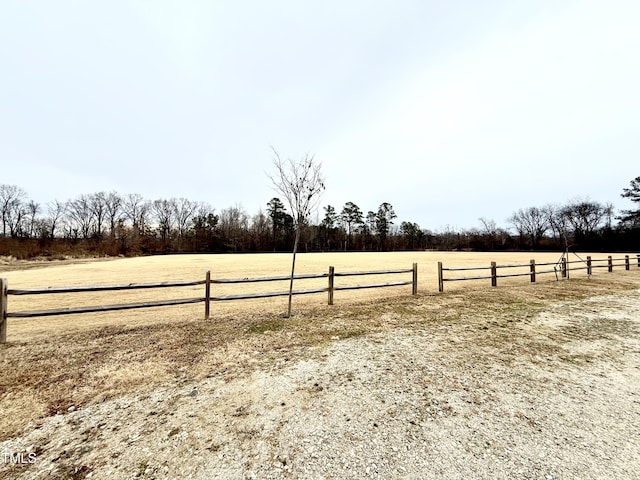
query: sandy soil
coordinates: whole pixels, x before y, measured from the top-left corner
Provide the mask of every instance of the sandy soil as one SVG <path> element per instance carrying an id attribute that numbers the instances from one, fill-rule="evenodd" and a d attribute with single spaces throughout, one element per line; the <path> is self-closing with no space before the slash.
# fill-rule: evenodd
<path id="1" fill-rule="evenodd" d="M 492 289 L 486 287 L 455 294 L 390 299 L 375 303 L 299 312 L 298 323 L 280 323 L 264 316 L 236 325 L 236 336 L 215 345 L 215 335 L 197 324 L 180 324 L 179 329 L 192 328 L 193 343 L 210 342 L 209 349 L 195 350 L 180 338 L 189 355 L 170 364 L 174 371 L 157 370 L 160 382 L 147 382 L 144 369 L 136 374 L 139 383 L 118 394 L 81 401 L 77 392 L 56 413 L 33 421 L 0 443 L 0 451 L 33 454 L 34 463 L 0 465 L 0 478 L 32 479 L 67 478 L 245 479 L 250 478 L 379 478 L 636 479 L 640 466 L 640 275 L 637 270 L 593 279 Z M 141 330 L 142 336 L 115 330 L 101 332 L 100 338 L 68 335 L 98 354 L 99 343 L 115 349 L 112 370 L 87 360 L 77 383 L 89 385 L 88 378 L 105 372 L 108 384 L 135 373 L 136 358 L 166 347 L 152 330 Z M 56 358 L 43 341 L 15 345 L 5 352 L 5 368 L 17 368 L 15 358 L 30 354 L 36 366 L 35 352 Z M 177 354 L 167 347 L 164 355 Z"/>

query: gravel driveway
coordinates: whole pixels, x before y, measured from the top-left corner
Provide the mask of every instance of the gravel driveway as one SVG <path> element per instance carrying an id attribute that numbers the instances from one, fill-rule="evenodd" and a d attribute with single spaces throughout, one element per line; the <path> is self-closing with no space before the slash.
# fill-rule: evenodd
<path id="1" fill-rule="evenodd" d="M 3 452 L 35 453 L 36 462 L 22 465 L 0 464 L 0 478 L 35 479 L 55 478 L 236 479 L 359 479 L 363 478 L 410 479 L 604 479 L 640 478 L 640 290 L 635 290 L 553 304 L 532 315 L 519 316 L 517 311 L 492 317 L 468 317 L 454 323 L 443 319 L 352 338 L 333 338 L 325 344 L 303 348 L 294 355 L 284 353 L 276 360 L 234 377 L 218 371 L 198 380 L 185 377 L 146 393 L 93 404 L 45 419 L 37 428 L 31 428 L 21 437 L 0 443 Z M 395 314 L 388 314 L 384 320 L 393 326 Z"/>

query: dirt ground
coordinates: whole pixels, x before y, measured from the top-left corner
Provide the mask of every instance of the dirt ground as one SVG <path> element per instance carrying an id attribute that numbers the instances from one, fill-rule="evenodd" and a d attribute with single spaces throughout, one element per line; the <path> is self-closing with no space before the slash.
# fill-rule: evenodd
<path id="1" fill-rule="evenodd" d="M 423 478 L 586 479 L 637 478 L 640 459 L 640 269 L 590 277 L 491 288 L 485 285 L 438 295 L 424 293 L 415 298 L 404 294 L 333 306 L 300 305 L 290 320 L 269 312 L 248 311 L 224 314 L 209 322 L 193 316 L 155 324 L 123 321 L 99 328 L 53 332 L 49 337 L 35 336 L 25 340 L 14 339 L 1 349 L 0 440 L 0 478 L 19 479 L 146 478 L 150 479 Z"/>

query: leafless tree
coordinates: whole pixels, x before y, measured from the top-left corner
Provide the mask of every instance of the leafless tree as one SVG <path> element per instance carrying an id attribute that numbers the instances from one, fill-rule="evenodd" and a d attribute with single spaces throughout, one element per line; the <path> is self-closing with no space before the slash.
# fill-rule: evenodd
<path id="1" fill-rule="evenodd" d="M 16 185 L 0 184 L 0 208 L 2 215 L 2 233 L 5 237 L 7 233 L 7 226 L 9 227 L 11 236 L 17 235 L 17 228 L 21 220 L 22 204 L 26 196 L 26 192 Z"/>
<path id="2" fill-rule="evenodd" d="M 592 234 L 604 223 L 610 220 L 613 213 L 613 208 L 610 204 L 604 205 L 598 202 L 585 199 L 577 199 L 566 205 L 562 210 L 562 214 L 573 228 L 574 235 L 579 236 L 588 236 Z"/>
<path id="3" fill-rule="evenodd" d="M 536 248 L 540 240 L 549 228 L 548 218 L 543 209 L 535 207 L 530 207 L 525 209 L 520 209 L 511 216 L 508 220 L 515 228 L 521 237 L 527 237 L 530 239 L 532 248 Z"/>
<path id="4" fill-rule="evenodd" d="M 130 221 L 135 234 L 145 231 L 148 218 L 149 209 L 149 205 L 140 194 L 134 193 L 136 194 L 128 194 L 123 201 L 123 209 L 125 217 Z"/>
<path id="5" fill-rule="evenodd" d="M 90 195 L 90 208 L 94 218 L 94 233 L 98 239 L 102 238 L 103 229 L 107 214 L 106 201 L 107 194 L 104 192 L 98 192 Z"/>
<path id="6" fill-rule="evenodd" d="M 260 209 L 258 213 L 251 218 L 251 232 L 254 246 L 256 250 L 267 250 L 271 234 L 271 231 L 269 219 L 265 213 Z"/>
<path id="7" fill-rule="evenodd" d="M 91 204 L 92 200 L 90 195 L 84 195 L 84 194 L 68 202 L 66 213 L 71 224 L 70 227 L 70 233 L 73 233 L 74 238 L 77 238 L 79 232 L 83 239 L 88 239 L 95 224 L 95 219 Z"/>
<path id="8" fill-rule="evenodd" d="M 480 216 L 479 220 L 483 226 L 480 230 L 480 234 L 486 238 L 487 246 L 491 249 L 495 248 L 497 241 L 498 228 L 496 222 L 492 219 L 488 219 Z"/>
<path id="9" fill-rule="evenodd" d="M 230 207 L 221 211 L 219 217 L 219 227 L 222 233 L 223 237 L 229 241 L 233 251 L 237 251 L 242 248 L 244 238 L 248 231 L 249 218 L 247 214 L 241 206 L 236 205 L 235 207 Z"/>
<path id="10" fill-rule="evenodd" d="M 321 163 L 316 161 L 314 156 L 307 154 L 299 162 L 289 159 L 284 162 L 276 150 L 272 149 L 274 154 L 273 165 L 275 172 L 269 176 L 275 191 L 283 197 L 288 204 L 293 217 L 295 230 L 295 237 L 293 249 L 287 316 L 291 316 L 292 297 L 296 255 L 300 238 L 301 229 L 313 211 L 317 209 L 322 194 L 325 188 L 324 179 L 321 172 Z"/>
<path id="11" fill-rule="evenodd" d="M 552 236 L 555 241 L 565 240 L 567 235 L 567 222 L 562 213 L 562 207 L 555 204 L 546 204 L 542 209 L 547 219 Z"/>
<path id="12" fill-rule="evenodd" d="M 151 210 L 158 225 L 158 230 L 163 241 L 167 241 L 169 239 L 175 224 L 175 204 L 174 200 L 158 199 L 151 204 Z"/>
<path id="13" fill-rule="evenodd" d="M 117 192 L 113 191 L 106 194 L 104 198 L 106 216 L 109 223 L 109 234 L 112 240 L 115 236 L 116 227 L 123 214 L 123 199 Z"/>
<path id="14" fill-rule="evenodd" d="M 20 201 L 16 201 L 11 203 L 8 211 L 7 222 L 12 237 L 17 237 L 23 235 L 25 217 L 26 218 L 28 213 L 26 204 Z"/>
<path id="15" fill-rule="evenodd" d="M 66 202 L 60 202 L 59 200 L 55 200 L 47 204 L 47 216 L 45 221 L 48 226 L 48 234 L 51 238 L 55 237 L 56 228 L 57 228 L 65 213 L 66 209 Z"/>
<path id="16" fill-rule="evenodd" d="M 191 221 L 198 207 L 198 203 L 185 198 L 174 200 L 175 210 L 175 215 L 179 239 L 185 237 Z"/>
<path id="17" fill-rule="evenodd" d="M 29 237 L 34 237 L 35 228 L 37 223 L 37 216 L 40 211 L 40 204 L 32 200 L 30 200 L 26 205 L 27 220 L 28 220 L 27 228 L 27 232 L 26 232 Z"/>
<path id="18" fill-rule="evenodd" d="M 194 213 L 194 217 L 201 217 L 213 212 L 214 210 L 211 206 L 211 205 L 206 202 L 196 202 L 196 209 Z"/>

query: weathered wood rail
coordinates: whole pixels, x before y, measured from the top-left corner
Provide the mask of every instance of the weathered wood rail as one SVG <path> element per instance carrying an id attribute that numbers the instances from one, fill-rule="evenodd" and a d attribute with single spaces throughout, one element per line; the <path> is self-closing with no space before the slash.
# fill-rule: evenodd
<path id="1" fill-rule="evenodd" d="M 205 319 L 210 318 L 211 302 L 266 298 L 289 295 L 289 291 L 284 291 L 211 296 L 211 284 L 233 284 L 282 281 L 289 280 L 290 276 L 278 276 L 251 278 L 212 279 L 210 271 L 206 271 L 205 280 L 104 285 L 9 289 L 7 280 L 0 278 L 0 343 L 6 343 L 7 318 L 24 318 L 100 312 L 201 303 L 205 304 Z M 58 308 L 57 309 L 8 312 L 8 296 L 55 294 L 70 294 L 82 292 L 118 291 L 127 290 L 190 287 L 204 285 L 204 295 L 200 297 L 121 304 Z M 349 272 L 336 272 L 332 265 L 327 273 L 303 274 L 295 275 L 294 280 L 328 278 L 328 287 L 299 290 L 293 290 L 292 295 L 328 293 L 328 305 L 334 305 L 334 291 L 391 287 L 412 285 L 412 295 L 417 295 L 418 274 L 417 263 L 414 263 L 411 269 L 403 269 Z M 335 277 L 383 275 L 405 274 L 412 273 L 412 280 L 358 285 L 335 286 Z"/>
<path id="2" fill-rule="evenodd" d="M 490 266 L 456 267 L 444 267 L 442 262 L 438 262 L 438 292 L 444 292 L 444 282 L 490 279 L 493 287 L 497 286 L 497 279 L 502 278 L 524 276 L 530 277 L 530 282 L 536 282 L 536 275 L 554 273 L 558 279 L 558 273 L 563 278 L 569 278 L 571 271 L 587 270 L 587 275 L 592 275 L 593 269 L 602 268 L 607 268 L 608 272 L 612 272 L 614 266 L 623 266 L 626 270 L 630 270 L 630 258 L 628 254 L 623 257 L 614 259 L 611 255 L 604 259 L 592 259 L 590 255 L 584 260 L 567 261 L 565 256 L 559 262 L 545 263 L 536 263 L 534 259 L 530 260 L 530 264 L 497 265 L 496 262 L 491 262 Z M 490 275 L 453 277 L 445 278 L 444 272 L 475 271 L 489 269 Z M 498 274 L 498 269 L 510 269 L 512 268 L 528 268 L 528 272 Z M 538 267 L 547 267 L 553 265 L 553 269 L 538 270 Z M 640 269 L 640 254 L 637 255 L 637 265 Z M 578 267 L 571 267 L 575 264 L 582 265 Z M 613 263 L 615 262 L 625 262 L 623 263 Z"/>

